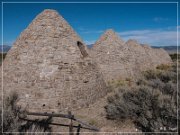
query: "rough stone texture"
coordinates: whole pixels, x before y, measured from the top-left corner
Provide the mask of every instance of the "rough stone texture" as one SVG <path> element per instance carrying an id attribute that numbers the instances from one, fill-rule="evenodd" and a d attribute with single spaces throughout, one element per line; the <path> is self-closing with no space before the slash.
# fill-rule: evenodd
<path id="1" fill-rule="evenodd" d="M 107 82 L 111 81 L 115 79 L 130 78 L 137 78 L 140 74 L 141 72 L 146 70 L 153 69 L 158 65 L 163 64 L 167 64 L 171 63 L 171 59 L 167 52 L 162 49 L 153 49 L 149 46 L 145 45 L 145 46 L 140 45 L 136 40 L 131 39 L 126 42 L 125 42 L 121 39 L 119 37 L 113 30 L 107 30 L 94 45 L 91 50 L 91 54 L 92 56 L 99 65 L 105 78 L 106 82 Z"/>
<path id="2" fill-rule="evenodd" d="M 101 69 L 103 74 L 106 81 L 111 81 L 111 80 L 123 78 L 133 76 L 134 72 L 133 71 L 134 67 L 132 60 L 132 55 L 128 52 L 130 52 L 128 47 L 124 45 L 124 41 L 111 29 L 106 31 L 94 45 L 92 48 L 91 53 L 91 54 L 94 59 L 99 65 Z"/>
<path id="3" fill-rule="evenodd" d="M 140 72 L 145 70 L 152 69 L 151 67 L 151 63 L 150 59 L 151 61 L 150 57 L 148 57 L 145 50 L 136 40 L 130 39 L 125 43 L 125 47 L 126 45 L 129 49 L 129 53 L 131 54 L 132 58 L 132 62 L 134 63 L 132 63 L 134 66 L 134 68 L 133 73 L 134 71 L 137 77 L 140 73 Z"/>
<path id="4" fill-rule="evenodd" d="M 15 91 L 20 94 L 20 99 L 19 104 L 28 108 L 32 110 L 60 110 L 78 108 L 89 104 L 95 102 L 98 98 L 102 97 L 107 94 L 107 89 L 101 73 L 99 71 L 96 65 L 88 55 L 82 56 L 89 53 L 86 47 L 82 42 L 82 41 L 67 22 L 56 11 L 52 10 L 45 10 L 37 16 L 27 28 L 22 32 L 20 36 L 16 41 L 11 49 L 8 53 L 3 63 L 4 66 L 3 71 L 4 82 L 3 80 L 4 87 L 3 88 L 5 96 L 10 92 Z M 78 47 L 77 43 L 78 41 L 81 43 L 81 47 Z"/>
<path id="5" fill-rule="evenodd" d="M 170 64 L 172 61 L 168 53 L 163 49 L 162 48 L 158 49 L 152 48 L 148 45 L 142 45 L 142 46 L 145 50 L 146 53 L 150 59 L 149 64 L 150 62 L 151 67 L 155 67 L 154 68 L 159 65 L 162 64 Z"/>
<path id="6" fill-rule="evenodd" d="M 105 78 L 106 82 L 118 79 L 133 78 L 139 76 L 141 71 L 152 69 L 161 64 L 168 64 L 172 62 L 167 52 L 162 49 L 153 49 L 146 45 L 140 45 L 136 40 L 129 40 L 125 42 L 112 30 L 107 30 L 95 44 L 91 50 L 88 50 L 80 38 L 66 21 L 54 10 L 45 10 L 33 20 L 33 22 L 24 30 L 16 41 L 11 49 L 8 53 L 3 63 L 4 66 L 3 71 L 3 88 L 5 96 L 9 93 L 15 91 L 20 94 L 20 99 L 19 104 L 33 110 L 55 110 L 74 109 L 88 105 L 96 101 L 97 99 L 106 95 L 107 90 L 104 80 Z M 0 81 L 2 79 L 0 75 Z"/>

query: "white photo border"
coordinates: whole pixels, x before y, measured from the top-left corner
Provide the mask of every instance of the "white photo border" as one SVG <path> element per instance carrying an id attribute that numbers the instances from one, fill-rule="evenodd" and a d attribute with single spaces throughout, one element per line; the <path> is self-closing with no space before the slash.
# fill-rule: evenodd
<path id="1" fill-rule="evenodd" d="M 2 51 L 3 49 L 3 30 L 4 32 L 3 25 L 3 5 L 6 4 L 11 4 L 15 3 L 24 4 L 37 4 L 35 3 L 42 4 L 48 3 L 61 4 L 59 3 L 66 4 L 108 4 L 112 3 L 123 4 L 129 3 L 130 4 L 135 4 L 137 3 L 142 4 L 140 3 L 148 4 L 153 3 L 151 4 L 156 4 L 160 3 L 164 4 L 173 3 L 177 5 L 177 54 L 180 52 L 178 51 L 179 45 L 179 33 L 178 28 L 179 24 L 178 20 L 179 21 L 178 15 L 179 9 L 178 9 L 179 7 L 178 2 L 148 2 L 150 1 L 144 2 L 112 2 L 77 2 L 44 2 L 14 2 L 2 1 L 1 4 L 1 22 L 2 26 L 1 24 L 2 30 L 1 29 L 2 47 Z M 110 133 L 108 134 L 115 133 L 123 133 L 127 134 L 132 133 L 132 134 L 136 133 L 144 133 L 148 134 L 157 133 L 167 134 L 172 133 L 177 133 L 178 135 L 178 118 L 179 120 L 178 111 L 178 95 L 179 91 L 178 84 L 179 77 L 178 76 L 178 54 L 177 56 L 177 132 L 96 132 L 99 133 Z M 2 71 L 2 93 L 1 94 L 2 98 L 2 129 L 2 133 L 8 134 L 9 133 L 17 134 L 18 133 L 28 133 L 26 132 L 3 132 L 3 61 L 1 67 Z M 66 134 L 70 132 L 46 132 L 47 133 L 66 133 Z M 42 134 L 46 133 L 44 132 L 36 132 L 37 133 Z M 92 132 L 82 132 L 83 134 L 86 133 L 94 133 Z M 3 52 L 2 54 L 2 60 L 3 58 Z M 27 132 L 30 133 L 34 133 L 34 132 Z"/>

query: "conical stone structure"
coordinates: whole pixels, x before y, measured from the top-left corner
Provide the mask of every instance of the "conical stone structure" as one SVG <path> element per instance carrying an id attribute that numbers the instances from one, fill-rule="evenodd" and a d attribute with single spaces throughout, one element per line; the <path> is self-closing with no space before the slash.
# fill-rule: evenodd
<path id="1" fill-rule="evenodd" d="M 126 78 L 132 76 L 133 76 L 133 69 L 130 61 L 132 56 L 128 53 L 129 51 L 129 49 L 123 44 L 125 43 L 111 28 L 104 33 L 94 45 L 91 52 L 92 56 L 96 61 L 99 65 L 101 69 L 103 74 L 106 81 L 107 82 L 122 78 Z"/>
<path id="2" fill-rule="evenodd" d="M 172 62 L 172 61 L 168 53 L 163 49 L 162 48 L 158 49 L 151 48 L 149 45 L 143 44 L 142 46 L 144 49 L 146 53 L 150 59 L 152 69 L 154 66 L 154 68 L 158 66 L 158 65 L 165 64 L 171 64 Z"/>
<path id="3" fill-rule="evenodd" d="M 91 52 L 92 56 L 96 61 L 99 65 L 106 81 L 107 82 L 112 81 L 118 79 L 135 78 L 133 79 L 139 78 L 142 72 L 147 70 L 154 69 L 159 65 L 162 64 L 170 64 L 172 61 L 170 57 L 167 52 L 162 49 L 154 49 L 149 46 L 140 45 L 136 40 L 131 39 L 126 42 L 125 42 L 112 30 L 107 30 L 99 39 L 94 45 Z"/>
<path id="4" fill-rule="evenodd" d="M 134 66 L 134 72 L 138 77 L 139 73 L 141 73 L 143 71 L 150 69 L 152 69 L 151 64 L 152 64 L 151 59 L 147 54 L 145 50 L 142 46 L 142 45 L 139 44 L 138 41 L 131 39 L 130 39 L 125 43 L 125 47 L 126 45 L 129 49 L 129 52 L 127 53 L 130 53 L 132 57 L 133 63 L 132 63 Z"/>
<path id="5" fill-rule="evenodd" d="M 98 68 L 89 56 L 86 47 L 82 42 L 80 38 L 74 31 L 69 24 L 65 21 L 63 17 L 59 15 L 56 11 L 47 9 L 45 10 L 36 17 L 28 27 L 24 30 L 16 41 L 11 49 L 8 53 L 3 63 L 4 67 L 3 68 L 3 90 L 4 96 L 11 92 L 16 92 L 19 94 L 20 98 L 19 104 L 28 108 L 32 110 L 55 110 L 74 109 L 85 106 L 97 100 L 97 99 L 106 95 L 107 91 L 106 85 Z"/>
<path id="6" fill-rule="evenodd" d="M 160 49 L 154 49 L 155 53 L 159 59 L 158 60 L 158 65 L 161 64 L 168 64 L 172 63 L 172 60 L 168 53 L 162 48 L 158 48 Z"/>

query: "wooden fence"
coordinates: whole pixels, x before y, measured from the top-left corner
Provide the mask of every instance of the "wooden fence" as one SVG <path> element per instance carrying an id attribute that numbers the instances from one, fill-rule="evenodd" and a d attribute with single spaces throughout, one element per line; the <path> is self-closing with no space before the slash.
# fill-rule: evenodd
<path id="1" fill-rule="evenodd" d="M 26 112 L 27 117 L 28 115 L 31 116 L 41 116 L 52 117 L 52 118 L 56 117 L 65 118 L 70 120 L 70 123 L 68 124 L 66 124 L 55 123 L 51 122 L 46 124 L 60 126 L 64 127 L 68 127 L 69 129 L 69 135 L 74 135 L 73 129 L 76 128 L 76 135 L 79 135 L 80 134 L 80 130 L 83 129 L 90 130 L 95 132 L 99 132 L 99 129 L 81 120 L 77 118 L 73 115 L 72 114 L 71 112 L 68 112 L 68 114 L 52 113 L 46 113 L 30 112 Z M 36 120 L 33 120 L 21 117 L 21 119 L 27 121 L 33 122 Z M 77 125 L 73 125 L 73 121 L 75 121 L 79 124 Z"/>

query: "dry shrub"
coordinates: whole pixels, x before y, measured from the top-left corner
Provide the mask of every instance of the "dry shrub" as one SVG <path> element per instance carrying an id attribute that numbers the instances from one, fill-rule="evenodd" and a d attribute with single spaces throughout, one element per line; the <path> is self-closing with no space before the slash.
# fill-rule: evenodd
<path id="1" fill-rule="evenodd" d="M 13 93 L 7 97 L 4 101 L 3 110 L 3 132 L 17 132 L 20 125 L 21 125 L 21 121 L 18 117 L 18 116 L 20 112 L 20 108 L 16 106 L 16 104 L 18 100 L 18 95 L 15 93 Z"/>
<path id="2" fill-rule="evenodd" d="M 171 66 L 166 64 L 162 64 L 158 66 L 157 65 L 156 69 L 163 70 L 168 70 L 172 67 Z"/>
<path id="3" fill-rule="evenodd" d="M 115 80 L 108 82 L 108 86 L 112 88 L 111 89 L 120 87 L 131 86 L 133 82 L 134 81 L 129 78 L 125 78 L 127 79 L 121 79 Z M 113 91 L 112 89 L 111 91 Z"/>
<path id="4" fill-rule="evenodd" d="M 175 81 L 177 78 L 177 74 L 174 72 L 169 71 L 169 72 L 162 71 L 162 73 L 161 71 L 158 75 L 157 73 L 157 78 L 159 78 L 162 82 L 166 83 L 170 81 Z"/>
<path id="5" fill-rule="evenodd" d="M 143 73 L 144 77 L 147 81 L 148 80 L 156 79 L 158 74 L 159 74 L 159 71 L 149 70 L 144 72 Z"/>
<path id="6" fill-rule="evenodd" d="M 108 104 L 105 108 L 107 113 L 107 117 L 108 119 L 117 120 L 117 121 L 122 120 L 131 119 L 138 128 L 144 132 L 148 132 L 163 131 L 163 130 L 167 131 L 171 131 L 175 130 L 177 126 L 176 123 L 177 118 L 175 117 L 177 116 L 176 112 L 176 108 L 173 101 L 172 101 L 170 96 L 163 96 L 159 90 L 154 90 L 149 87 L 143 86 L 141 87 L 136 88 L 133 90 L 124 90 L 123 94 L 121 90 L 113 96 L 108 98 Z"/>
<path id="7" fill-rule="evenodd" d="M 33 121 L 28 121 L 24 124 L 21 125 L 18 130 L 22 135 L 24 134 L 28 134 L 28 132 L 31 132 L 31 134 L 33 133 L 34 135 L 36 134 L 38 135 L 39 132 L 43 133 L 45 135 L 50 135 L 52 131 L 52 128 L 48 125 L 50 124 L 47 124 L 52 122 L 52 117 L 50 117 L 46 119 L 37 119 Z M 25 133 L 22 133 L 23 132 Z"/>
<path id="8" fill-rule="evenodd" d="M 180 59 L 180 54 L 174 53 L 175 54 L 170 54 L 171 59 L 174 61 L 177 61 L 175 60 Z"/>
<path id="9" fill-rule="evenodd" d="M 177 106 L 180 106 L 180 104 L 177 104 L 177 95 L 178 94 L 176 81 L 177 83 L 176 71 L 173 66 L 166 68 L 161 66 L 161 70 L 157 69 L 158 70 L 151 70 L 144 72 L 144 78 L 139 79 L 136 83 L 136 86 L 132 88 L 123 88 L 119 87 L 119 90 L 112 96 L 108 98 L 108 103 L 105 107 L 107 114 L 107 118 L 113 120 L 118 121 L 122 121 L 126 120 L 131 119 L 138 128 L 144 132 L 177 132 L 177 121 L 180 121 L 177 118 Z"/>
<path id="10" fill-rule="evenodd" d="M 162 82 L 166 83 L 170 81 L 172 81 L 176 82 L 177 78 L 177 73 L 175 72 L 170 71 L 158 70 L 149 70 L 144 72 L 144 77 L 146 80 L 150 80 L 157 79 L 157 78 L 161 80 Z"/>
<path id="11" fill-rule="evenodd" d="M 38 132 L 44 132 L 45 135 L 47 131 L 48 132 L 51 132 L 51 128 L 50 128 L 48 123 L 51 122 L 52 119 L 51 118 L 39 120 L 40 119 L 36 119 L 34 122 L 30 121 L 32 122 L 22 120 L 19 116 L 24 117 L 26 116 L 26 110 L 24 110 L 17 106 L 16 104 L 18 100 L 19 99 L 17 94 L 16 93 L 12 93 L 4 100 L 3 113 L 3 124 L 2 121 L 2 115 L 0 117 L 0 126 L 1 132 L 3 127 L 3 132 L 8 132 L 9 135 L 14 134 L 11 132 L 19 132 L 19 134 L 25 135 L 23 134 L 28 134 L 28 132 L 33 132 L 32 135 L 38 134 Z M 2 108 L 0 108 L 0 109 L 1 115 L 2 113 Z M 20 133 L 23 132 L 25 133 Z"/>

